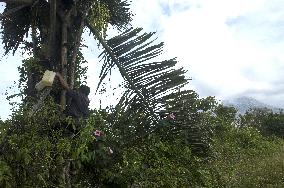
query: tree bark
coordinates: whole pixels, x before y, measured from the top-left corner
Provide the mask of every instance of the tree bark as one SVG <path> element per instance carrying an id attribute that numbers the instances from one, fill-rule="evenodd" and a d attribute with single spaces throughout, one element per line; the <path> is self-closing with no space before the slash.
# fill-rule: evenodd
<path id="1" fill-rule="evenodd" d="M 50 24 L 49 39 L 48 54 L 50 61 L 50 65 L 54 70 L 54 63 L 56 59 L 55 57 L 56 55 L 54 49 L 57 49 L 53 46 L 55 46 L 56 32 L 56 14 L 57 10 L 56 10 L 57 5 L 56 0 L 50 0 Z"/>
<path id="2" fill-rule="evenodd" d="M 61 73 L 65 81 L 66 79 L 67 81 L 67 21 L 66 17 L 68 16 L 64 16 L 62 26 L 62 34 L 61 51 Z M 63 90 L 61 92 L 60 104 L 63 110 L 65 110 L 66 106 L 66 92 L 67 91 Z"/>
<path id="3" fill-rule="evenodd" d="M 81 37 L 83 32 L 85 20 L 86 15 L 85 17 L 84 15 L 81 19 L 79 29 L 77 33 L 75 41 L 75 45 L 72 55 L 72 57 L 70 65 L 70 88 L 72 89 L 74 88 L 75 78 L 75 66 L 77 65 L 75 65 L 77 57 L 78 52 L 79 50 L 81 39 Z"/>
<path id="4" fill-rule="evenodd" d="M 27 80 L 27 88 L 26 92 L 27 96 L 25 100 L 29 98 L 30 97 L 35 97 L 36 95 L 35 87 L 38 74 L 34 68 L 32 67 L 27 74 L 28 79 Z M 31 26 L 32 30 L 31 34 L 32 40 L 33 55 L 36 59 L 38 56 L 37 44 L 36 35 L 36 29 L 33 23 Z"/>

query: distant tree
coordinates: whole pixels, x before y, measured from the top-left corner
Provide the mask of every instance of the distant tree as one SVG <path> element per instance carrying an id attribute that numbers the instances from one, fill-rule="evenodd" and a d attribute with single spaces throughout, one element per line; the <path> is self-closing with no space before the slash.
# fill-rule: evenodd
<path id="1" fill-rule="evenodd" d="M 267 108 L 254 108 L 249 110 L 242 116 L 240 116 L 240 127 L 253 127 L 259 129 L 261 125 L 262 125 L 264 120 L 268 115 L 269 114 L 273 111 Z"/>
<path id="2" fill-rule="evenodd" d="M 284 138 L 284 114 L 282 113 L 270 113 L 264 121 L 262 125 L 261 130 L 264 135 L 272 135 L 277 136 L 283 138 Z"/>
<path id="3" fill-rule="evenodd" d="M 237 114 L 237 110 L 233 107 L 231 107 L 225 106 L 220 104 L 220 105 L 217 106 L 215 110 L 216 116 L 218 117 L 219 121 L 222 121 L 223 123 L 224 124 L 231 125 L 235 122 Z"/>
<path id="4" fill-rule="evenodd" d="M 240 116 L 240 126 L 243 127 L 253 127 L 260 131 L 262 135 L 269 136 L 274 135 L 280 137 L 284 137 L 284 123 L 283 125 L 284 120 L 284 116 L 282 112 L 276 113 L 274 113 L 271 109 L 263 108 L 258 108 L 256 109 L 252 109 L 246 112 L 244 115 Z"/>

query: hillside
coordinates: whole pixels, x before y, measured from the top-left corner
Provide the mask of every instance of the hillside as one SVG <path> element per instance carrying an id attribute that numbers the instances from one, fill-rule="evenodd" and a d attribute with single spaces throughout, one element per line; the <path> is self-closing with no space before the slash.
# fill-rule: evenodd
<path id="1" fill-rule="evenodd" d="M 274 112 L 279 112 L 281 109 L 278 108 L 261 102 L 253 98 L 249 97 L 236 97 L 238 98 L 234 98 L 227 100 L 225 100 L 221 103 L 226 106 L 231 106 L 237 109 L 239 113 L 244 114 L 247 110 L 255 108 L 266 108 L 270 109 Z"/>

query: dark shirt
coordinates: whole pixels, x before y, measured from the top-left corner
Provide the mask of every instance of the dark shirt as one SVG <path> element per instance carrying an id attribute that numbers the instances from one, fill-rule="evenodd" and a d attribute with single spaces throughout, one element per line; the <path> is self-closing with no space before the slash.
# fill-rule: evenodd
<path id="1" fill-rule="evenodd" d="M 78 118 L 83 117 L 85 118 L 89 116 L 89 110 L 88 105 L 89 107 L 89 102 L 90 102 L 87 96 L 79 91 L 68 89 L 70 90 L 67 90 L 66 94 L 71 98 L 71 102 L 69 106 L 67 106 L 66 112 L 67 110 L 67 115 Z"/>

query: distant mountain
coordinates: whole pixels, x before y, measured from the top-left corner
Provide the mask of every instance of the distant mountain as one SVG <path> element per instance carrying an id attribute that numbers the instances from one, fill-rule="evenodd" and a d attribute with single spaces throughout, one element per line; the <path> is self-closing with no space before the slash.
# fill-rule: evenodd
<path id="1" fill-rule="evenodd" d="M 275 107 L 261 102 L 253 98 L 249 97 L 239 97 L 231 99 L 227 100 L 225 100 L 221 103 L 226 106 L 231 106 L 237 109 L 239 113 L 243 114 L 248 110 L 254 108 L 266 108 L 270 109 L 274 112 L 279 112 L 280 110 L 280 109 Z"/>

